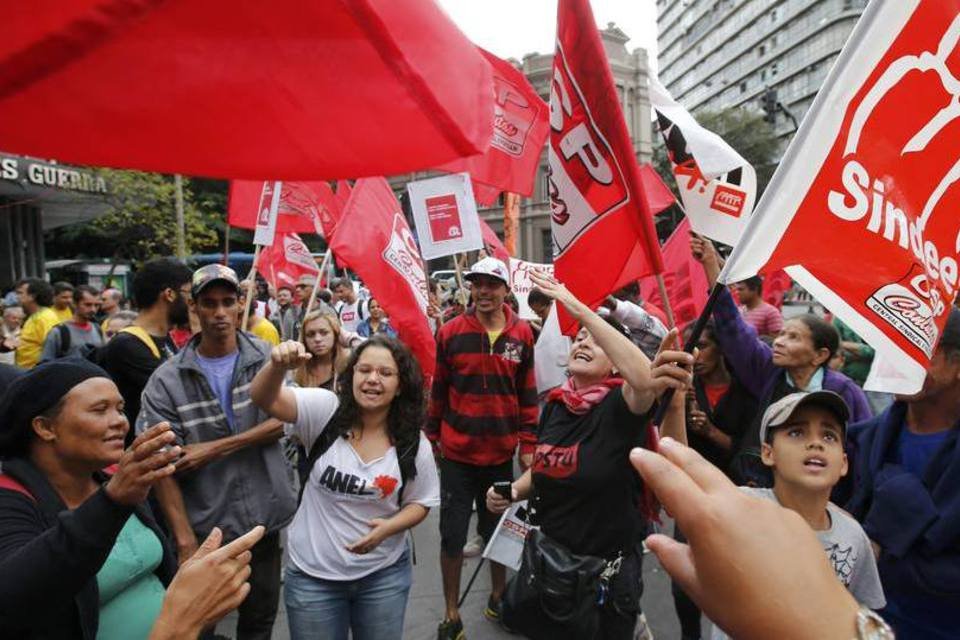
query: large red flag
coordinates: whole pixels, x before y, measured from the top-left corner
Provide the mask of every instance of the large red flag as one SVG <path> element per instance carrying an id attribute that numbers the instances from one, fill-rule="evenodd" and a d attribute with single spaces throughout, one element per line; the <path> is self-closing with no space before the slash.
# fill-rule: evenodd
<path id="1" fill-rule="evenodd" d="M 676 201 L 674 194 L 661 178 L 652 165 L 645 163 L 640 166 L 640 174 L 643 187 L 650 211 L 651 215 L 656 215 L 672 206 Z"/>
<path id="2" fill-rule="evenodd" d="M 285 233 L 277 232 L 273 245 L 263 247 L 259 260 L 258 270 L 264 277 L 267 282 L 275 288 L 282 286 L 294 287 L 300 277 L 304 275 L 311 275 L 316 276 L 319 272 L 319 268 L 315 260 L 307 247 L 296 233 Z"/>
<path id="3" fill-rule="evenodd" d="M 957 142 L 960 138 L 960 0 L 943 0 L 935 2 L 870 2 L 818 94 L 721 274 L 722 282 L 733 282 L 781 267 L 875 349 L 878 356 L 903 374 L 900 380 L 886 390 L 910 395 L 921 388 L 931 358 L 960 286 L 958 260 L 960 228 L 960 163 Z"/>
<path id="4" fill-rule="evenodd" d="M 391 323 L 417 358 L 426 377 L 432 376 L 435 366 L 436 346 L 426 315 L 428 301 L 426 272 L 415 240 L 404 218 L 401 207 L 387 181 L 380 177 L 359 179 L 354 186 L 350 199 L 329 242 L 332 251 L 340 261 L 357 273 L 390 317 Z"/>
<path id="5" fill-rule="evenodd" d="M 216 177 L 262 180 L 329 179 L 410 172 L 486 151 L 492 132 L 493 82 L 489 63 L 434 2 L 419 0 L 276 0 L 272 2 L 238 2 L 231 0 L 32 0 L 3 3 L 0 37 L 0 135 L 3 150 L 82 164 Z"/>
<path id="6" fill-rule="evenodd" d="M 339 206 L 328 183 L 320 181 L 309 182 L 301 181 L 284 181 L 282 184 L 276 231 L 280 233 L 321 233 L 321 229 L 325 210 L 337 210 Z M 257 215 L 263 182 L 234 180 L 230 184 L 228 195 L 228 224 L 234 227 L 251 229 L 255 228 Z"/>
<path id="7" fill-rule="evenodd" d="M 556 274 L 574 294 L 591 307 L 595 307 L 612 291 L 645 275 L 662 272 L 662 259 L 648 204 L 645 198 L 633 147 L 623 116 L 611 72 L 588 0 L 559 0 L 557 38 L 550 103 L 549 185 L 552 211 L 552 227 Z M 566 334 L 576 329 L 568 314 L 560 313 L 560 325 Z"/>
<path id="8" fill-rule="evenodd" d="M 692 256 L 689 245 L 690 219 L 684 218 L 663 246 L 662 251 L 664 266 L 664 281 L 676 325 L 681 328 L 697 318 L 705 307 L 709 288 L 703 268 Z M 665 308 L 656 279 L 647 277 L 641 281 L 641 294 L 643 299 L 661 308 Z"/>
<path id="9" fill-rule="evenodd" d="M 483 55 L 490 64 L 493 75 L 494 108 L 493 119 L 493 137 L 485 153 L 455 160 L 437 168 L 452 173 L 469 172 L 474 182 L 493 187 L 500 191 L 509 191 L 529 196 L 533 194 L 535 179 L 541 153 L 549 131 L 547 104 L 540 97 L 521 72 L 511 64 L 481 49 Z"/>

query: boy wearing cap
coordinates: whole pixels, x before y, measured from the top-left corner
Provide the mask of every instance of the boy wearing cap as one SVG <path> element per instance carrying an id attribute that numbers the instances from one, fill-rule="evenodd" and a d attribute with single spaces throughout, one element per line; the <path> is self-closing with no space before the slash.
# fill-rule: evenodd
<path id="1" fill-rule="evenodd" d="M 471 282 L 474 304 L 461 315 L 443 325 L 437 337 L 437 361 L 425 434 L 442 456 L 439 465 L 441 473 L 441 566 L 447 614 L 438 631 L 438 639 L 459 640 L 465 636 L 457 607 L 464 546 L 467 537 L 472 505 L 476 505 L 479 534 L 488 541 L 498 519 L 486 509 L 485 492 L 495 481 L 513 481 L 513 457 L 519 443 L 522 462 L 528 465 L 533 452 L 538 411 L 533 361 L 534 346 L 532 332 L 528 324 L 517 317 L 504 301 L 509 291 L 509 273 L 503 261 L 489 257 L 477 262 L 464 277 Z M 491 561 L 492 590 L 485 615 L 495 621 L 499 616 L 499 604 L 505 583 L 505 567 Z"/>
<path id="2" fill-rule="evenodd" d="M 175 356 L 158 367 L 143 391 L 141 412 L 136 424 L 138 433 L 160 421 L 169 422 L 184 455 L 176 462 L 177 475 L 156 484 L 157 496 L 176 544 L 181 563 L 196 550 L 197 540 L 206 537 L 214 527 L 220 527 L 227 542 L 257 525 L 264 525 L 268 533 L 252 548 L 250 593 L 238 609 L 237 638 L 269 640 L 279 604 L 281 556 L 279 533 L 292 519 L 297 501 L 287 473 L 287 464 L 279 441 L 284 426 L 253 405 L 249 394 L 250 384 L 258 371 L 269 360 L 270 348 L 265 342 L 237 329 L 240 321 L 240 284 L 234 270 L 218 264 L 203 267 L 192 274 L 191 305 L 196 312 L 202 330 Z"/>

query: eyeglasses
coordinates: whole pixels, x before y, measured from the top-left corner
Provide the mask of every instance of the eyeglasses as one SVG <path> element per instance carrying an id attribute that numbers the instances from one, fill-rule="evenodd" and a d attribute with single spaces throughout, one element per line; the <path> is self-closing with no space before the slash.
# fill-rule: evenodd
<path id="1" fill-rule="evenodd" d="M 355 367 L 356 373 L 364 377 L 369 377 L 375 372 L 382 378 L 390 378 L 397 375 L 397 370 L 387 367 L 375 367 L 368 365 L 359 365 Z"/>

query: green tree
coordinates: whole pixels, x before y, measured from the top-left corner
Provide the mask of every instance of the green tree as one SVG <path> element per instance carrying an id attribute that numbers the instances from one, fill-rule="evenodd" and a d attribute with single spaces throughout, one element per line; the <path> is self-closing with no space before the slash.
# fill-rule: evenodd
<path id="1" fill-rule="evenodd" d="M 138 265 L 154 257 L 176 255 L 176 231 L 175 190 L 173 176 L 122 170 L 101 170 L 108 185 L 109 192 L 105 197 L 107 212 L 96 219 L 52 231 L 47 237 L 47 254 L 51 257 L 108 257 L 114 260 L 128 260 Z M 221 202 L 215 197 L 196 198 L 189 180 L 184 180 L 184 213 L 187 254 L 217 250 L 219 240 L 217 228 L 222 228 L 225 215 Z"/>

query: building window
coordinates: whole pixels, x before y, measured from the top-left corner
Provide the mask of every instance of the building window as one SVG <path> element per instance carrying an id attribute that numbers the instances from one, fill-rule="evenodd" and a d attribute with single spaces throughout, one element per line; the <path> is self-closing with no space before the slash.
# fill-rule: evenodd
<path id="1" fill-rule="evenodd" d="M 762 58 L 765 54 L 766 50 L 764 45 L 760 45 L 758 48 L 758 57 Z"/>
<path id="2" fill-rule="evenodd" d="M 545 229 L 541 229 L 541 262 L 546 263 L 553 263 L 553 245 L 552 232 L 550 228 Z"/>
<path id="3" fill-rule="evenodd" d="M 744 95 L 747 91 L 747 82 L 745 81 L 740 83 L 740 93 Z"/>

